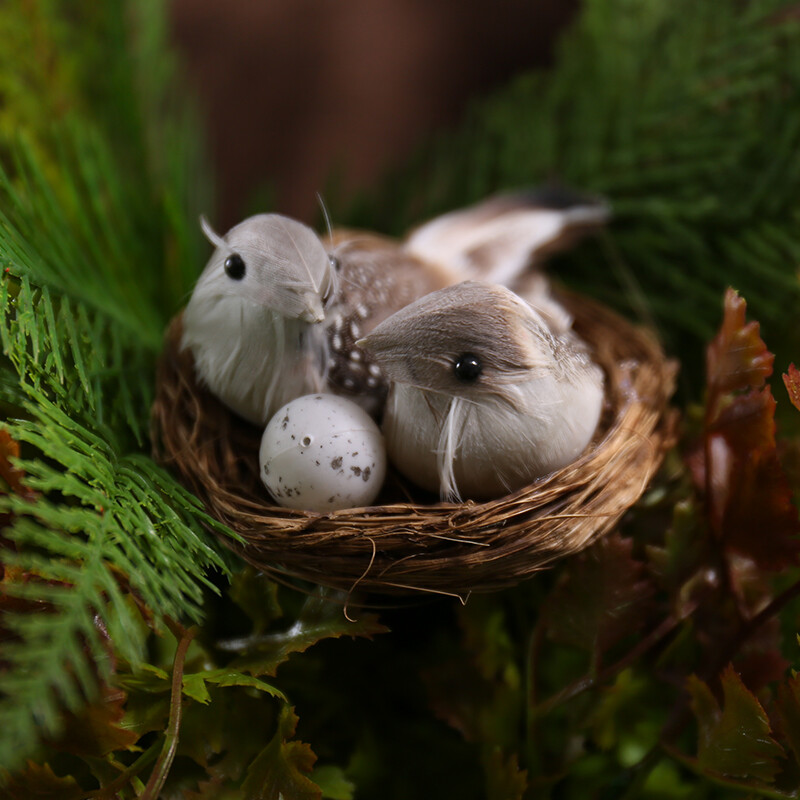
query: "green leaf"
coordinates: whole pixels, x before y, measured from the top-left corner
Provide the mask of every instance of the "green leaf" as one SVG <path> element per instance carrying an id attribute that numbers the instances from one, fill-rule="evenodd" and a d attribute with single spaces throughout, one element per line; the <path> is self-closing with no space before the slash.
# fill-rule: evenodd
<path id="1" fill-rule="evenodd" d="M 247 768 L 256 756 L 274 736 L 280 708 L 283 704 L 274 700 L 266 693 L 254 694 L 250 691 L 228 688 L 222 689 L 209 685 L 211 699 L 208 704 L 192 703 L 186 705 L 177 755 L 190 758 L 210 776 L 225 786 L 232 785 L 239 786 Z"/>
<path id="2" fill-rule="evenodd" d="M 309 777 L 322 791 L 322 797 L 328 800 L 354 800 L 355 785 L 347 779 L 342 768 L 330 765 L 315 766 Z"/>
<path id="3" fill-rule="evenodd" d="M 484 760 L 486 779 L 486 800 L 522 800 L 528 786 L 527 771 L 519 768 L 517 754 L 512 754 L 506 757 L 498 746 L 489 751 Z"/>
<path id="4" fill-rule="evenodd" d="M 281 712 L 278 728 L 272 740 L 259 754 L 250 766 L 245 780 L 242 786 L 242 800 L 280 800 L 285 797 L 294 800 L 318 800 L 323 796 L 320 788 L 310 780 L 308 776 L 317 758 L 308 745 L 298 741 L 289 741 L 294 735 L 298 720 L 292 708 L 286 705 Z"/>
<path id="5" fill-rule="evenodd" d="M 504 603 L 494 596 L 473 596 L 466 605 L 458 609 L 458 617 L 462 632 L 462 651 L 421 671 L 427 689 L 428 701 L 436 716 L 458 731 L 467 741 L 505 748 L 517 747 L 518 732 L 524 708 L 523 685 L 514 642 L 510 632 Z"/>
<path id="6" fill-rule="evenodd" d="M 226 649 L 244 651 L 243 655 L 231 662 L 230 667 L 239 672 L 248 672 L 255 676 L 274 675 L 281 663 L 285 662 L 293 653 L 301 653 L 321 640 L 345 636 L 370 638 L 374 635 L 389 631 L 386 627 L 379 623 L 377 615 L 361 611 L 357 620 L 352 622 L 347 619 L 341 606 L 325 599 L 324 594 L 308 597 L 296 622 L 285 632 L 256 636 L 224 643 Z"/>
<path id="7" fill-rule="evenodd" d="M 706 530 L 702 513 L 696 501 L 692 499 L 682 499 L 674 505 L 670 526 L 664 535 L 663 545 L 648 545 L 646 549 L 650 568 L 661 587 L 669 591 L 676 615 L 681 618 L 691 610 L 698 594 L 702 593 L 706 584 L 703 574 L 705 567 L 703 560 L 706 546 Z"/>
<path id="8" fill-rule="evenodd" d="M 497 680 L 506 684 L 512 689 L 519 689 L 521 678 L 517 664 L 515 644 L 508 630 L 506 614 L 502 604 L 492 597 L 476 596 L 458 610 L 459 620 L 463 633 L 463 646 L 471 655 L 482 676 L 489 681 Z"/>
<path id="9" fill-rule="evenodd" d="M 780 718 L 782 732 L 793 752 L 797 763 L 800 764 L 800 676 L 795 675 L 783 683 L 779 684 L 778 689 L 777 707 Z"/>
<path id="10" fill-rule="evenodd" d="M 282 612 L 278 599 L 278 584 L 269 579 L 267 575 L 248 565 L 233 577 L 229 592 L 230 597 L 238 606 L 244 610 L 253 623 L 253 634 L 258 635 L 267 629 L 271 623 L 282 616 Z"/>
<path id="11" fill-rule="evenodd" d="M 628 669 L 620 672 L 612 686 L 604 688 L 592 710 L 589 722 L 594 740 L 601 750 L 610 750 L 619 744 L 621 730 L 630 729 L 630 717 L 641 713 L 641 704 L 648 699 L 646 693 L 648 686 L 647 681 L 634 675 L 633 671 Z"/>
<path id="12" fill-rule="evenodd" d="M 723 698 L 722 709 L 707 684 L 694 676 L 689 676 L 688 687 L 692 700 L 691 706 L 698 722 L 698 748 L 697 763 L 702 770 L 731 778 L 754 779 L 770 784 L 780 770 L 779 760 L 784 758 L 783 748 L 772 738 L 770 725 L 766 714 L 755 696 L 748 690 L 732 667 L 728 666 L 721 675 Z"/>
<path id="13" fill-rule="evenodd" d="M 277 688 L 251 675 L 247 675 L 229 668 L 220 668 L 202 672 L 187 674 L 183 676 L 183 693 L 201 703 L 208 703 L 211 698 L 205 684 L 211 684 L 223 687 L 238 686 L 252 688 L 280 699 L 286 701 L 285 695 Z"/>

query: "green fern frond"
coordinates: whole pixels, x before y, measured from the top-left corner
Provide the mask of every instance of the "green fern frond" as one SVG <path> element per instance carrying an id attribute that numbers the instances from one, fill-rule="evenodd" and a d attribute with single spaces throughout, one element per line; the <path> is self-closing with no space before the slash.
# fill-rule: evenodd
<path id="1" fill-rule="evenodd" d="M 35 456 L 20 461 L 28 487 L 41 494 L 34 502 L 12 494 L 0 497 L 0 513 L 14 515 L 14 523 L 4 533 L 18 548 L 2 553 L 5 565 L 37 576 L 32 583 L 6 582 L 3 591 L 50 604 L 49 613 L 18 615 L 5 623 L 22 638 L 3 652 L 8 669 L 0 675 L 0 762 L 11 765 L 30 752 L 40 733 L 54 731 L 62 708 L 74 709 L 80 700 L 93 697 L 96 681 L 92 663 L 101 667 L 107 660 L 106 643 L 92 631 L 101 619 L 116 650 L 132 664 L 139 664 L 143 639 L 118 583 L 121 574 L 135 593 L 160 616 L 200 618 L 203 587 L 214 588 L 206 576 L 208 569 L 226 569 L 228 564 L 208 535 L 207 527 L 223 528 L 201 512 L 198 501 L 143 454 L 121 450 L 113 429 L 94 414 L 109 395 L 102 388 L 128 384 L 132 394 L 140 387 L 130 385 L 125 362 L 103 363 L 104 350 L 93 348 L 88 318 L 64 302 L 56 311 L 48 293 L 35 291 L 24 278 L 13 302 L 4 283 L 0 292 L 8 305 L 1 335 L 8 359 L 19 371 L 14 396 L 5 398 L 18 405 L 20 415 L 3 426 Z M 130 408 L 140 420 L 147 415 L 148 405 Z"/>
<path id="2" fill-rule="evenodd" d="M 74 710 L 96 695 L 99 680 L 109 677 L 111 650 L 134 666 L 142 662 L 145 634 L 127 593 L 132 592 L 153 611 L 156 624 L 165 616 L 199 620 L 211 570 L 227 572 L 234 561 L 208 530 L 234 535 L 206 515 L 197 500 L 145 454 L 156 361 L 168 319 L 182 303 L 202 263 L 198 217 L 207 196 L 194 117 L 175 97 L 173 64 L 164 47 L 163 3 L 78 4 L 70 17 L 59 4 L 47 2 L 0 10 L 0 31 L 20 27 L 53 57 L 58 78 L 43 98 L 65 106 L 34 116 L 47 106 L 13 106 L 19 125 L 0 127 L 0 333 L 4 358 L 0 362 L 0 401 L 6 419 L 2 426 L 23 448 L 18 465 L 37 498 L 0 495 L 0 512 L 12 521 L 2 534 L 14 546 L 0 548 L 0 559 L 11 577 L 2 584 L 5 594 L 45 604 L 41 614 L 8 614 L 3 626 L 17 636 L 3 651 L 4 670 L 0 674 L 0 764 L 11 770 L 31 754 L 41 736 L 57 734 L 63 709 Z M 19 71 L 34 85 L 50 85 L 35 59 L 23 58 Z M 92 31 L 95 40 L 76 47 Z"/>

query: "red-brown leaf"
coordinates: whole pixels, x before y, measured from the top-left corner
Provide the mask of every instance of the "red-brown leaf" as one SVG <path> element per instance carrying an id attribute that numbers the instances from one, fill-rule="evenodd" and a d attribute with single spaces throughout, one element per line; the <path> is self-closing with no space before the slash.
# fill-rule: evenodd
<path id="1" fill-rule="evenodd" d="M 745 323 L 746 302 L 730 287 L 725 294 L 723 323 L 717 336 L 710 344 L 707 351 L 707 383 L 709 408 L 715 411 L 720 397 L 725 394 L 763 385 L 772 372 L 774 357 L 760 337 L 758 322 Z"/>
<path id="2" fill-rule="evenodd" d="M 707 480 L 709 520 L 713 531 L 729 550 L 753 559 L 762 569 L 778 570 L 795 563 L 800 552 L 800 527 L 797 511 L 793 504 L 791 488 L 781 465 L 776 448 L 774 416 L 775 402 L 769 387 L 736 397 L 720 414 L 712 429 L 707 431 Z"/>
<path id="3" fill-rule="evenodd" d="M 782 378 L 792 403 L 800 411 L 800 372 L 792 362 L 789 367 L 787 373 L 783 374 Z"/>
<path id="4" fill-rule="evenodd" d="M 80 800 L 87 796 L 72 776 L 59 777 L 53 771 L 48 764 L 40 765 L 29 760 L 25 769 L 13 775 L 3 788 L 2 796 L 8 800 L 75 800 Z"/>
<path id="5" fill-rule="evenodd" d="M 654 589 L 653 584 L 646 578 L 644 566 L 632 558 L 632 541 L 614 534 L 604 538 L 570 562 L 559 583 L 547 600 L 545 613 L 550 636 L 558 641 L 602 653 L 626 635 L 636 632 L 646 621 Z"/>
<path id="6" fill-rule="evenodd" d="M 135 744 L 138 739 L 138 734 L 120 726 L 124 713 L 126 693 L 119 689 L 105 686 L 101 700 L 86 707 L 77 714 L 67 713 L 64 717 L 64 731 L 58 741 L 51 743 L 55 750 L 87 758 L 101 758 L 112 752 L 127 749 Z"/>
<path id="7" fill-rule="evenodd" d="M 773 357 L 760 337 L 758 324 L 745 322 L 746 303 L 729 289 L 726 295 L 724 319 L 719 333 L 709 346 L 707 356 L 707 407 L 703 449 L 693 454 L 693 475 L 705 483 L 707 513 L 711 529 L 726 550 L 752 559 L 763 569 L 778 570 L 797 562 L 800 551 L 800 527 L 789 484 L 778 457 L 775 438 L 775 401 L 765 380 L 771 374 Z"/>
<path id="8" fill-rule="evenodd" d="M 0 477 L 6 484 L 9 490 L 14 493 L 30 499 L 34 497 L 35 493 L 23 484 L 24 472 L 12 464 L 12 459 L 18 459 L 20 455 L 19 445 L 6 430 L 0 429 Z"/>

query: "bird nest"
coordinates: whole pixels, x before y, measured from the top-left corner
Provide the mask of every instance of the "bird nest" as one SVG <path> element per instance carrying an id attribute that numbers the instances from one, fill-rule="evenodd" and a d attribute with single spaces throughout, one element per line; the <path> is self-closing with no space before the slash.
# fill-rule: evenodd
<path id="1" fill-rule="evenodd" d="M 427 592 L 465 597 L 474 591 L 491 591 L 511 586 L 563 557 L 575 553 L 610 530 L 643 493 L 673 438 L 675 416 L 667 405 L 673 389 L 675 368 L 649 333 L 634 326 L 596 302 L 570 294 L 562 299 L 575 318 L 575 330 L 590 346 L 606 377 L 606 408 L 592 443 L 577 461 L 520 490 L 488 502 L 443 503 L 413 487 L 391 471 L 375 506 L 322 513 L 298 511 L 275 505 L 260 480 L 258 453 L 262 431 L 239 418 L 196 382 L 191 354 L 180 350 L 181 318 L 178 314 L 168 330 L 159 369 L 153 415 L 154 453 L 201 500 L 209 514 L 238 534 L 238 539 L 221 533 L 224 543 L 252 565 L 280 580 L 303 579 L 347 592 L 355 590 L 388 594 Z"/>

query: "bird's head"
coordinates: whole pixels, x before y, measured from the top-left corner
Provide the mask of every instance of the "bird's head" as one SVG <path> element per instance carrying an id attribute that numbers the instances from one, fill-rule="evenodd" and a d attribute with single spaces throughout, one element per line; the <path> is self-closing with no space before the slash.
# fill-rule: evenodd
<path id="1" fill-rule="evenodd" d="M 546 375 L 555 369 L 555 342 L 542 318 L 527 304 L 506 288 L 486 283 L 468 281 L 427 295 L 389 317 L 357 344 L 371 354 L 392 381 L 410 385 L 426 391 L 476 400 L 494 395 L 517 405 L 519 385 L 539 375 Z"/>
<path id="2" fill-rule="evenodd" d="M 209 298 L 241 297 L 288 318 L 314 323 L 323 321 L 325 305 L 334 292 L 335 273 L 332 261 L 315 232 L 300 222 L 278 214 L 261 214 L 248 218 L 234 227 L 223 237 L 216 234 L 204 218 L 200 220 L 205 234 L 215 249 L 194 290 L 195 296 L 199 294 Z"/>

